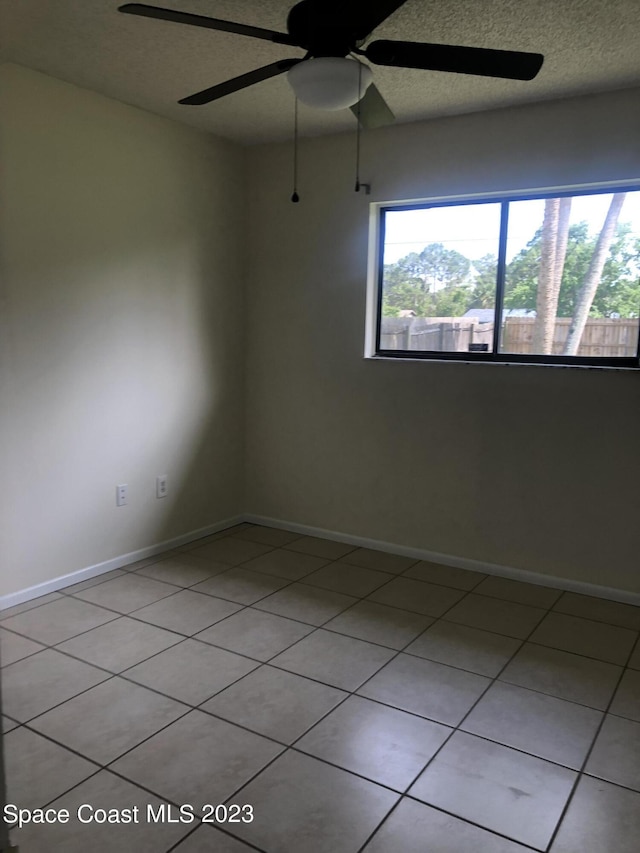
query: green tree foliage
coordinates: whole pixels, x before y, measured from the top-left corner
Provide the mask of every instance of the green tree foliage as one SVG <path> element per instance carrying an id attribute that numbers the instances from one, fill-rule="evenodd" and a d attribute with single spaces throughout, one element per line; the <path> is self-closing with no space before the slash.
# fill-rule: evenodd
<path id="1" fill-rule="evenodd" d="M 498 263 L 497 257 L 492 254 L 488 254 L 478 259 L 473 261 L 473 267 L 476 272 L 472 288 L 470 292 L 470 301 L 466 310 L 473 308 L 477 308 L 490 309 L 495 307 L 497 267 Z"/>
<path id="2" fill-rule="evenodd" d="M 472 283 L 471 276 L 472 262 L 459 252 L 445 248 L 442 243 L 430 243 L 419 253 L 411 253 L 393 264 L 386 264 L 384 270 L 384 298 L 383 315 L 396 317 L 401 310 L 413 310 L 419 316 L 457 316 L 458 311 L 465 312 Z"/>
<path id="3" fill-rule="evenodd" d="M 436 243 L 427 245 L 420 253 L 412 253 L 384 267 L 383 316 L 397 316 L 401 310 L 410 310 L 420 317 L 460 317 L 472 308 L 494 308 L 495 302 L 497 259 L 493 254 L 471 261 L 460 253 Z M 590 311 L 590 317 L 638 317 L 640 313 L 640 239 L 632 234 L 630 224 L 618 223 Z M 577 295 L 587 273 L 596 244 L 597 235 L 589 235 L 587 222 L 579 222 L 570 226 L 558 300 L 557 317 L 573 317 Z M 505 287 L 504 308 L 535 310 L 541 258 L 542 226 L 527 244 L 507 265 Z"/>
<path id="4" fill-rule="evenodd" d="M 638 317 L 640 308 L 640 239 L 632 237 L 630 224 L 622 223 L 617 226 L 616 232 L 589 315 L 593 317 Z M 557 317 L 573 317 L 577 293 L 587 273 L 595 247 L 597 236 L 589 236 L 587 222 L 581 222 L 570 226 L 557 310 Z M 541 255 L 541 227 L 524 249 L 514 257 L 506 269 L 504 308 L 525 308 L 535 311 Z"/>

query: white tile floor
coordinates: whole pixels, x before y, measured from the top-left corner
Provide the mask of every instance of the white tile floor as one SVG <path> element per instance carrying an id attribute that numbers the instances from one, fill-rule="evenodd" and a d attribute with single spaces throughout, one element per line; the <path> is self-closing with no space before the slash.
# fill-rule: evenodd
<path id="1" fill-rule="evenodd" d="M 640 830 L 640 608 L 251 525 L 242 526 L 0 613 L 4 735 L 9 801 L 25 808 L 68 808 L 71 821 L 47 826 L 32 824 L 11 834 L 24 853 L 121 853 L 205 853 L 427 853 L 637 853 Z M 147 820 L 163 802 L 174 808 L 189 803 L 201 817 L 205 804 L 227 804 L 214 823 Z M 106 809 L 128 809 L 138 822 L 80 823 L 76 811 L 81 804 Z"/>

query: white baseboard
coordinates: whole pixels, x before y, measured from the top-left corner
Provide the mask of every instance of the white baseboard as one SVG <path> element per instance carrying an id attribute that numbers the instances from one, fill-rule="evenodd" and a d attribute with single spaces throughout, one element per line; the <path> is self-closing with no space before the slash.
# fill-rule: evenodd
<path id="1" fill-rule="evenodd" d="M 451 566 L 529 583 L 602 598 L 623 603 L 640 606 L 640 593 L 600 585 L 578 580 L 550 575 L 476 560 L 387 542 L 323 529 L 252 514 L 244 514 L 242 521 L 286 530 L 292 532 L 345 543 L 413 558 L 417 560 L 425 560 Z"/>
<path id="2" fill-rule="evenodd" d="M 220 531 L 240 523 L 245 519 L 239 515 L 176 537 L 111 559 L 73 572 L 16 592 L 0 597 L 0 611 L 26 602 L 30 600 L 92 578 L 107 572 L 156 555 Z"/>
<path id="3" fill-rule="evenodd" d="M 550 575 L 402 545 L 272 518 L 253 514 L 241 514 L 236 516 L 182 535 L 76 571 L 25 589 L 0 597 L 0 611 L 130 564 L 156 555 L 220 531 L 243 522 L 247 522 L 354 545 L 464 569 L 597 597 L 633 605 L 640 606 L 640 593 L 613 588 L 578 580 Z"/>

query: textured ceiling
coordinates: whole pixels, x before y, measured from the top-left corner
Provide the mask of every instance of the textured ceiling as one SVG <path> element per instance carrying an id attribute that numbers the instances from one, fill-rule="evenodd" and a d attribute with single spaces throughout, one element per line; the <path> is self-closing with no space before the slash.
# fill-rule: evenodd
<path id="1" fill-rule="evenodd" d="M 0 59 L 27 66 L 110 97 L 239 142 L 249 144 L 283 139 L 292 135 L 293 97 L 284 76 L 273 78 L 202 107 L 180 106 L 175 102 L 182 97 L 281 58 L 302 55 L 300 50 L 246 37 L 120 14 L 116 8 L 125 0 L 0 0 Z M 525 82 L 373 66 L 374 79 L 400 123 L 574 95 L 640 86 L 640 4 L 635 0 L 409 0 L 377 29 L 372 38 L 389 38 L 537 52 L 545 54 L 544 66 L 535 81 Z M 155 5 L 285 31 L 289 0 L 158 0 Z M 355 120 L 349 111 L 330 113 L 300 107 L 300 133 L 307 136 L 353 129 Z"/>

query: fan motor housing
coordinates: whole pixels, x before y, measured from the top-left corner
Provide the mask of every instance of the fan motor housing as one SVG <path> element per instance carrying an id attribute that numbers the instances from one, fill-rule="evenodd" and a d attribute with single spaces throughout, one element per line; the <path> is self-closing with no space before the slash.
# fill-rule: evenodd
<path id="1" fill-rule="evenodd" d="M 335 9 L 331 8 L 333 4 L 328 2 L 326 10 L 319 17 L 317 4 L 308 0 L 302 0 L 290 10 L 287 21 L 287 30 L 299 45 L 315 57 L 333 56 L 340 57 L 346 57 L 357 45 L 357 40 L 354 32 L 348 27 L 336 26 L 334 17 Z"/>

